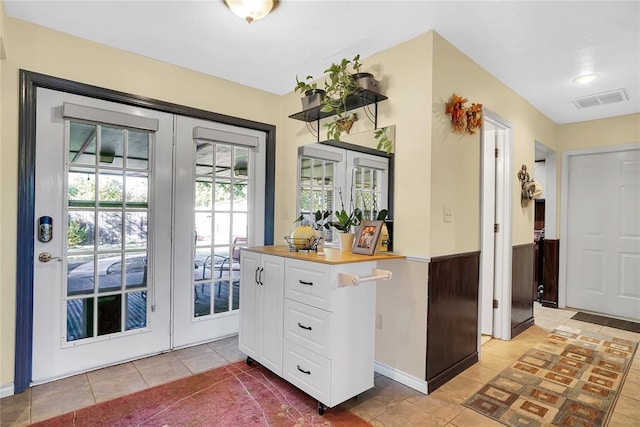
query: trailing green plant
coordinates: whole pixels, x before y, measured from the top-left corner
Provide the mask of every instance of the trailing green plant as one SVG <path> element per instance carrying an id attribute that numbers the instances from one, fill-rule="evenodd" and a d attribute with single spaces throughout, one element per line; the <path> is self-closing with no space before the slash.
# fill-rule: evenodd
<path id="1" fill-rule="evenodd" d="M 374 138 L 378 140 L 377 149 L 380 150 L 384 150 L 388 154 L 390 154 L 393 147 L 393 142 L 388 136 L 386 132 L 388 127 L 382 127 L 384 128 L 377 129 L 374 133 Z"/>
<path id="2" fill-rule="evenodd" d="M 317 83 L 312 75 L 307 75 L 304 81 L 299 80 L 298 76 L 296 76 L 296 84 L 294 88 L 294 92 L 300 92 L 301 94 L 305 94 L 310 90 L 313 94 L 318 90 Z"/>
<path id="3" fill-rule="evenodd" d="M 326 210 L 324 211 L 318 210 L 314 213 L 310 214 L 300 214 L 300 216 L 294 220 L 294 224 L 295 223 L 299 222 L 305 225 L 309 225 L 315 230 L 330 229 L 331 225 L 331 211 Z"/>
<path id="4" fill-rule="evenodd" d="M 322 102 L 321 112 L 332 113 L 335 115 L 332 121 L 324 125 L 327 129 L 327 138 L 340 141 L 340 135 L 344 130 L 343 125 L 346 120 L 350 119 L 343 114 L 347 111 L 347 99 L 361 89 L 353 76 L 355 73 L 359 73 L 362 65 L 359 61 L 360 55 L 358 54 L 351 60 L 344 58 L 338 63 L 333 63 L 323 72 L 329 74 L 325 80 L 325 89 L 326 95 Z"/>

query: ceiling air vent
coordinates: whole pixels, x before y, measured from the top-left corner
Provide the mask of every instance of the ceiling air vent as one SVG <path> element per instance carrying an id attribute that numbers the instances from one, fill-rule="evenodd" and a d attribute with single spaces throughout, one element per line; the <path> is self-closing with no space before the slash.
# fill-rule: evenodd
<path id="1" fill-rule="evenodd" d="M 621 102 L 629 100 L 627 95 L 624 89 L 620 89 L 616 90 L 582 97 L 572 99 L 572 101 L 576 107 L 580 109 L 594 106 L 614 103 Z"/>

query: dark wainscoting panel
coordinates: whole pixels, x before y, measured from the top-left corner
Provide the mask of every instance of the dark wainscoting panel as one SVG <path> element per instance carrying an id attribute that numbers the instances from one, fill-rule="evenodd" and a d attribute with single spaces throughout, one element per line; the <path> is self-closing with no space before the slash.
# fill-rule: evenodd
<path id="1" fill-rule="evenodd" d="M 533 302 L 531 290 L 534 274 L 534 243 L 514 246 L 512 252 L 512 293 L 511 334 L 512 338 L 534 324 L 533 314 Z"/>
<path id="2" fill-rule="evenodd" d="M 559 266 L 559 240 L 555 239 L 544 239 L 544 252 L 542 273 L 543 275 L 542 285 L 543 283 L 542 306 L 556 308 L 558 307 L 558 288 Z"/>
<path id="3" fill-rule="evenodd" d="M 478 361 L 477 346 L 478 323 L 479 265 L 480 252 L 474 252 L 441 257 L 432 258 L 429 266 L 427 328 L 426 376 L 429 392 L 431 392 L 470 366 Z"/>

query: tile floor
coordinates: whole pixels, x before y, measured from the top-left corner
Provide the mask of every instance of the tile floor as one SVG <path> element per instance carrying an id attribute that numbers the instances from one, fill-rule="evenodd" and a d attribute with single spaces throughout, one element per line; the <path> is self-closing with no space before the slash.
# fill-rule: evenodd
<path id="1" fill-rule="evenodd" d="M 342 404 L 352 412 L 376 426 L 435 426 L 466 427 L 503 426 L 462 406 L 463 402 L 488 381 L 509 365 L 534 344 L 542 340 L 560 324 L 640 341 L 640 334 L 571 320 L 574 311 L 545 308 L 535 303 L 535 325 L 509 342 L 495 340 L 483 341 L 480 361 L 429 395 L 425 395 L 377 373 L 374 388 Z M 237 350 L 237 336 L 112 367 L 33 387 L 24 393 L 0 399 L 0 426 L 22 426 L 80 408 L 220 366 L 232 361 L 243 360 L 244 356 Z M 638 352 L 614 410 L 609 427 L 640 426 L 640 352 Z"/>

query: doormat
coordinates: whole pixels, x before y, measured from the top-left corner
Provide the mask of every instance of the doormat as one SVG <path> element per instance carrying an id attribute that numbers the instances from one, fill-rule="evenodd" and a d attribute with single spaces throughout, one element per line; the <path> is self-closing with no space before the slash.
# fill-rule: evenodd
<path id="1" fill-rule="evenodd" d="M 545 341 L 537 344 L 467 400 L 463 405 L 508 426 L 527 426 L 532 427 L 548 425 L 573 426 L 604 426 L 609 419 L 638 346 L 637 342 L 561 326 L 548 336 Z"/>
<path id="2" fill-rule="evenodd" d="M 587 313 L 582 312 L 578 312 L 571 318 L 574 320 L 582 321 L 614 328 L 633 332 L 640 333 L 640 323 L 603 316 Z"/>
<path id="3" fill-rule="evenodd" d="M 260 365 L 247 366 L 245 362 L 237 362 L 232 364 L 81 409 L 33 424 L 37 426 L 55 427 L 68 426 L 114 427 L 147 426 L 338 426 L 371 426 L 367 422 L 338 406 L 326 410 L 323 416 L 317 414 L 317 401 Z"/>

